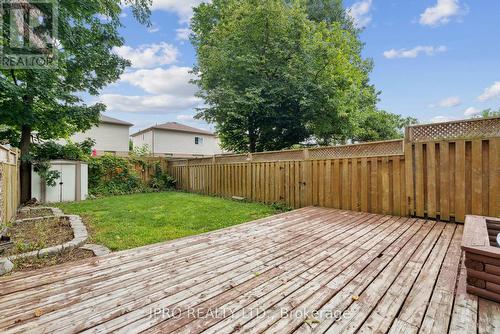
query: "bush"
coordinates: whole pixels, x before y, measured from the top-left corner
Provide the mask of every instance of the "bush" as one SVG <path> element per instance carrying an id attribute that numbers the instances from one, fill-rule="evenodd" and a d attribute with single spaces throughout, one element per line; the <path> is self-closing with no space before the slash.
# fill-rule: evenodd
<path id="1" fill-rule="evenodd" d="M 145 184 L 137 174 L 134 167 L 137 163 L 146 168 L 150 162 L 139 159 L 130 159 L 108 155 L 90 159 L 89 164 L 89 195 L 96 197 L 129 194 L 142 192 L 161 191 L 172 189 L 175 187 L 175 179 L 162 170 L 159 162 L 155 162 L 155 174 L 149 183 Z"/>
<path id="2" fill-rule="evenodd" d="M 162 169 L 159 162 L 155 162 L 155 173 L 151 181 L 149 186 L 153 189 L 158 191 L 162 191 L 174 189 L 176 184 L 176 179 L 164 172 Z"/>
<path id="3" fill-rule="evenodd" d="M 133 169 L 129 161 L 126 159 L 109 155 L 105 155 L 101 157 L 89 159 L 89 195 L 96 196 L 117 195 L 135 193 L 144 191 L 144 188 L 139 177 Z"/>

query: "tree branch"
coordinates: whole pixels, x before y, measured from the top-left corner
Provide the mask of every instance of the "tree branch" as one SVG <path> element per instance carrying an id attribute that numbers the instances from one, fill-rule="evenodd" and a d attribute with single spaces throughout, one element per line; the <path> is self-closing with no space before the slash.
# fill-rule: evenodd
<path id="1" fill-rule="evenodd" d="M 15 85 L 18 86 L 19 86 L 16 78 L 14 69 L 10 69 L 12 70 L 10 72 Z"/>

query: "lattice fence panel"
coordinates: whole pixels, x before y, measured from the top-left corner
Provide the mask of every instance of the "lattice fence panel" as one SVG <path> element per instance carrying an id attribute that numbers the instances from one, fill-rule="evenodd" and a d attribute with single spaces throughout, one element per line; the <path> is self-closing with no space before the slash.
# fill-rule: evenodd
<path id="1" fill-rule="evenodd" d="M 425 125 L 415 126 L 408 128 L 408 140 L 411 142 L 419 142 L 434 141 L 452 139 L 464 139 L 483 138 L 500 137 L 500 117 L 495 118 L 475 119 L 463 121 L 440 123 Z"/>
<path id="2" fill-rule="evenodd" d="M 168 162 L 169 166 L 174 166 L 172 167 L 179 166 L 186 166 L 188 161 L 189 160 L 169 160 Z"/>
<path id="3" fill-rule="evenodd" d="M 403 140 L 397 140 L 395 141 L 390 141 L 367 143 L 338 146 L 322 147 L 309 149 L 309 157 L 312 159 L 338 159 L 343 158 L 366 157 L 384 156 L 399 155 L 403 154 Z"/>
<path id="4" fill-rule="evenodd" d="M 203 165 L 212 164 L 213 162 L 213 158 L 209 157 L 211 158 L 198 158 L 189 160 L 189 165 L 197 166 L 198 165 Z"/>
<path id="5" fill-rule="evenodd" d="M 249 156 L 246 154 L 241 154 L 239 155 L 230 155 L 220 156 L 216 156 L 216 163 L 220 164 L 233 163 L 240 163 L 249 161 Z"/>
<path id="6" fill-rule="evenodd" d="M 265 161 L 283 161 L 304 160 L 304 150 L 291 150 L 289 151 L 266 152 L 252 154 L 252 161 L 256 162 Z"/>

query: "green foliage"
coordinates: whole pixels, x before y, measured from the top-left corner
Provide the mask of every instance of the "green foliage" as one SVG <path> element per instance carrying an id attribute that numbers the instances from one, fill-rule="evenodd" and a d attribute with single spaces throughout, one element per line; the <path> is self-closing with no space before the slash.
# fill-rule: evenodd
<path id="1" fill-rule="evenodd" d="M 43 69 L 32 69 L 0 70 L 0 120 L 19 134 L 24 126 L 29 127 L 31 131 L 37 131 L 41 139 L 49 139 L 65 137 L 75 132 L 86 130 L 99 121 L 99 113 L 105 110 L 104 105 L 99 103 L 91 106 L 84 104 L 81 98 L 81 91 L 96 96 L 103 87 L 119 79 L 129 62 L 112 52 L 112 48 L 123 45 L 123 38 L 119 35 L 121 7 L 121 0 L 88 0 L 84 1 L 59 1 L 58 30 L 58 41 L 62 47 L 57 49 L 57 68 L 49 70 Z M 127 4 L 132 5 L 133 11 L 139 21 L 143 23 L 148 23 L 150 0 L 126 0 Z M 0 46 L 10 41 L 0 35 Z M 41 6 L 42 11 L 48 11 L 51 6 Z"/>
<path id="2" fill-rule="evenodd" d="M 404 137 L 404 131 L 405 127 L 416 124 L 418 123 L 417 119 L 410 117 L 405 118 L 399 115 L 389 113 L 382 110 L 374 110 L 364 114 L 363 118 L 360 122 L 357 130 L 353 138 L 356 141 L 367 141 L 382 140 L 402 138 Z"/>
<path id="3" fill-rule="evenodd" d="M 44 180 L 47 185 L 54 186 L 56 181 L 60 176 L 60 172 L 55 170 L 50 170 L 50 160 L 56 160 L 60 159 L 65 160 L 78 160 L 85 161 L 90 157 L 92 148 L 95 143 L 92 139 L 89 138 L 80 143 L 74 143 L 70 142 L 66 144 L 60 144 L 53 141 L 49 141 L 33 144 L 31 152 L 28 156 L 23 156 L 23 159 L 28 159 L 33 166 L 35 172 L 37 172 L 42 180 Z"/>
<path id="4" fill-rule="evenodd" d="M 145 190 L 145 186 L 141 182 L 139 177 L 128 159 L 123 158 L 110 155 L 103 155 L 105 156 L 89 159 L 89 194 L 93 196 L 120 195 L 141 192 Z"/>
<path id="5" fill-rule="evenodd" d="M 286 204 L 287 203 L 281 202 L 275 202 L 277 203 L 272 203 L 271 206 L 274 209 L 279 212 L 285 212 L 293 210 L 294 209 Z"/>
<path id="6" fill-rule="evenodd" d="M 474 117 L 472 118 L 482 118 L 495 117 L 499 117 L 500 115 L 500 109 L 496 110 L 496 111 L 490 108 L 486 109 L 484 109 L 480 114 L 472 116 Z"/>
<path id="7" fill-rule="evenodd" d="M 224 148 L 238 152 L 251 151 L 278 150 L 311 139 L 323 144 L 355 139 L 366 114 L 376 112 L 377 94 L 373 86 L 369 84 L 369 74 L 372 68 L 372 61 L 361 57 L 362 45 L 358 37 L 359 33 L 348 16 L 339 0 L 311 0 L 307 1 L 291 0 L 215 0 L 210 3 L 203 3 L 195 9 L 191 27 L 193 31 L 192 42 L 197 51 L 198 65 L 194 70 L 199 78 L 196 82 L 200 88 L 200 95 L 207 103 L 207 107 L 199 110 L 197 117 L 215 124 Z"/>
<path id="8" fill-rule="evenodd" d="M 166 191 L 175 188 L 176 180 L 165 171 L 163 171 L 159 162 L 149 162 L 139 157 L 131 158 L 126 158 L 109 155 L 91 158 L 89 161 L 89 195 L 96 197 L 100 197 L 114 195 L 120 195 L 144 192 Z M 155 173 L 150 182 L 146 184 L 141 179 L 134 168 L 138 165 L 143 167 L 141 168 L 154 167 Z"/>
<path id="9" fill-rule="evenodd" d="M 0 69 L 0 123 L 8 127 L 9 131 L 1 133 L 3 139 L 8 138 L 13 145 L 18 145 L 23 157 L 21 165 L 21 197 L 24 202 L 29 194 L 29 159 L 31 134 L 35 131 L 40 139 L 45 140 L 68 137 L 75 132 L 83 132 L 99 122 L 99 114 L 106 110 L 102 102 L 91 105 L 85 104 L 82 98 L 84 93 L 96 96 L 105 86 L 118 80 L 130 62 L 114 53 L 112 49 L 123 45 L 123 39 L 118 31 L 122 26 L 120 19 L 121 5 L 130 5 L 134 15 L 140 23 L 149 24 L 149 19 L 151 0 L 86 0 L 84 1 L 58 1 L 58 32 L 57 41 L 58 45 L 56 53 L 57 65 L 56 69 Z M 10 42 L 10 34 L 3 34 L 0 38 L 0 48 Z M 41 11 L 50 14 L 51 6 L 46 4 L 38 4 Z"/>
<path id="10" fill-rule="evenodd" d="M 133 147 L 132 151 L 131 152 L 131 156 L 136 157 L 146 157 L 151 155 L 151 150 L 149 145 L 148 144 L 144 144 L 144 145 L 137 147 Z"/>
<path id="11" fill-rule="evenodd" d="M 151 180 L 150 184 L 149 186 L 153 189 L 159 191 L 163 191 L 175 189 L 176 183 L 176 181 L 174 177 L 170 176 L 167 172 L 163 171 L 159 162 L 155 162 L 155 173 Z"/>

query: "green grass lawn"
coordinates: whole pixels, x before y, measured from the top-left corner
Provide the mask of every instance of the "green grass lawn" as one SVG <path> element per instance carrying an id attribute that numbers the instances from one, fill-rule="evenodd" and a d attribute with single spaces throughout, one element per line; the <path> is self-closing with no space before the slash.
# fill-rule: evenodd
<path id="1" fill-rule="evenodd" d="M 90 229 L 91 235 L 91 242 L 104 245 L 113 250 L 122 250 L 210 231 L 254 220 L 277 213 L 277 209 L 265 204 L 241 202 L 214 197 L 177 192 L 163 192 L 118 196 L 72 203 L 59 204 L 59 206 L 65 213 L 80 215 Z"/>

